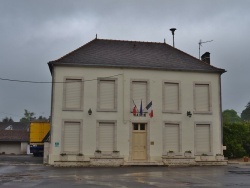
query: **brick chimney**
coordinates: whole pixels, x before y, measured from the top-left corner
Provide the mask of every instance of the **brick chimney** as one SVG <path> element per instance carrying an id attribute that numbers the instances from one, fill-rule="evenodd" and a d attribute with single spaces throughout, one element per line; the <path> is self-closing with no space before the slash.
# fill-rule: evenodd
<path id="1" fill-rule="evenodd" d="M 210 64 L 210 53 L 209 52 L 205 52 L 201 57 L 201 60 L 206 63 Z"/>

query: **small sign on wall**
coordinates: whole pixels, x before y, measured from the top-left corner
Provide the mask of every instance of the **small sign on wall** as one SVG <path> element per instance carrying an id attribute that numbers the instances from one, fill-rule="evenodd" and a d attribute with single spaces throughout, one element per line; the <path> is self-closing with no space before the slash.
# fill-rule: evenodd
<path id="1" fill-rule="evenodd" d="M 59 147 L 59 142 L 55 142 L 55 147 Z"/>

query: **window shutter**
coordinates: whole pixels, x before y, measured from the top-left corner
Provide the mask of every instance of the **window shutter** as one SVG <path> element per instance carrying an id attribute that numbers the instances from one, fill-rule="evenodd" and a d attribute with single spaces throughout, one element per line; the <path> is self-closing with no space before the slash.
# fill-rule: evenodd
<path id="1" fill-rule="evenodd" d="M 165 150 L 166 152 L 169 151 L 179 152 L 180 150 L 180 142 L 179 129 L 179 125 L 177 124 L 165 124 L 164 138 Z"/>
<path id="2" fill-rule="evenodd" d="M 82 87 L 82 80 L 80 79 L 66 79 L 65 88 L 65 107 L 71 109 L 80 109 L 81 107 L 81 99 L 82 91 L 81 93 Z"/>
<path id="3" fill-rule="evenodd" d="M 196 125 L 196 141 L 195 139 L 196 145 L 196 152 L 207 153 L 205 152 L 210 152 L 210 125 L 208 124 L 199 124 L 201 125 Z"/>
<path id="4" fill-rule="evenodd" d="M 115 81 L 113 80 L 101 80 L 100 83 L 99 88 L 100 86 L 100 101 L 99 106 L 100 104 L 100 109 L 115 109 Z"/>
<path id="5" fill-rule="evenodd" d="M 195 99 L 196 109 L 194 110 L 199 111 L 210 111 L 209 102 L 209 85 L 207 84 L 196 84 L 195 87 Z"/>
<path id="6" fill-rule="evenodd" d="M 175 111 L 179 110 L 179 84 L 177 83 L 165 83 L 164 92 L 164 110 L 175 110 Z"/>
<path id="7" fill-rule="evenodd" d="M 141 99 L 142 101 L 142 108 L 144 109 L 146 107 L 147 103 L 147 82 L 145 81 L 133 81 L 132 84 L 132 100 L 134 100 L 135 103 L 139 111 L 141 103 Z M 131 104 L 132 108 L 134 106 L 133 101 L 132 102 L 131 100 Z"/>
<path id="8" fill-rule="evenodd" d="M 80 122 L 65 122 L 64 127 L 64 141 L 63 139 L 64 145 L 64 152 L 73 153 L 79 153 L 80 149 Z"/>
<path id="9" fill-rule="evenodd" d="M 99 126 L 99 148 L 100 150 L 105 152 L 106 151 L 113 151 L 114 149 L 114 123 L 100 123 Z"/>

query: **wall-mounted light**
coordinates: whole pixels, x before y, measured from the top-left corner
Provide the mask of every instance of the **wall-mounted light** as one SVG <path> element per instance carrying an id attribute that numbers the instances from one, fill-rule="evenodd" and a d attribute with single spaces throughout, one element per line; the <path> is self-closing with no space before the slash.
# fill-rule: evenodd
<path id="1" fill-rule="evenodd" d="M 191 111 L 187 111 L 187 116 L 191 118 L 192 114 Z"/>
<path id="2" fill-rule="evenodd" d="M 91 115 L 92 113 L 91 107 L 88 111 L 88 114 Z"/>

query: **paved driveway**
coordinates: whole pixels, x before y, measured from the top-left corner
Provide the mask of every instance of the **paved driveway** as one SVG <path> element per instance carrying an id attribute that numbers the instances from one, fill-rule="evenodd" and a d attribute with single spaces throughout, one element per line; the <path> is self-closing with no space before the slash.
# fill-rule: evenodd
<path id="1" fill-rule="evenodd" d="M 65 168 L 59 167 L 57 168 L 43 165 L 38 163 L 39 158 L 34 158 L 31 156 L 25 158 L 30 160 L 29 164 L 23 161 L 25 157 L 23 155 L 22 162 L 15 162 L 12 160 L 16 157 L 3 161 L 0 155 L 1 164 L 0 167 L 0 187 L 59 187 L 57 188 L 71 187 L 98 188 L 96 187 L 112 188 L 110 187 L 119 188 L 128 188 L 132 187 L 139 188 L 145 188 L 150 187 L 154 188 L 175 187 L 250 187 L 250 165 L 235 164 L 227 166 L 195 167 L 132 167 L 110 168 Z M 19 156 L 17 156 L 17 161 L 19 160 Z M 31 162 L 33 159 L 35 162 Z"/>

